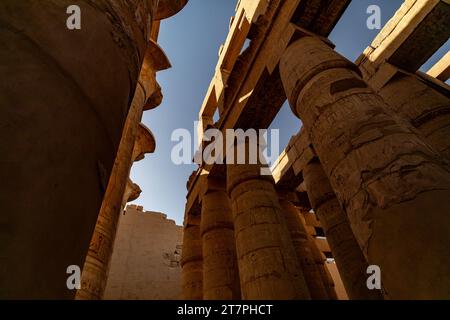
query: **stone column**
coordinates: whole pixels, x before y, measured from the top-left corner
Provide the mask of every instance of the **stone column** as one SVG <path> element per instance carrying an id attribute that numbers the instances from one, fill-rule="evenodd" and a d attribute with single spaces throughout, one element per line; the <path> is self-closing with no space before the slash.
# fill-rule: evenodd
<path id="1" fill-rule="evenodd" d="M 333 279 L 328 269 L 325 264 L 326 259 L 323 253 L 319 249 L 315 238 L 311 234 L 307 232 L 308 245 L 312 254 L 316 267 L 319 272 L 322 282 L 328 295 L 329 299 L 333 300 L 337 300 L 337 296 Z M 306 225 L 307 225 L 305 217 L 306 214 L 309 213 L 309 209 L 301 207 L 297 207 L 298 215 L 306 230 Z"/>
<path id="2" fill-rule="evenodd" d="M 203 300 L 203 267 L 202 244 L 200 233 L 200 226 L 196 225 L 187 225 L 184 229 L 183 240 L 183 244 L 181 264 L 182 268 L 182 300 Z"/>
<path id="3" fill-rule="evenodd" d="M 347 217 L 345 213 L 341 208 L 339 203 L 319 162 L 315 161 L 308 164 L 303 170 L 303 174 L 309 199 L 314 210 L 322 226 L 333 255 L 343 283 L 349 298 L 353 300 L 356 299 L 365 300 L 382 299 L 382 293 L 378 290 L 368 290 L 366 282 L 368 277 L 367 270 L 368 264 L 353 234 Z"/>
<path id="4" fill-rule="evenodd" d="M 75 292 L 67 289 L 67 268 L 73 264 L 82 267 L 117 151 L 128 110 L 138 80 L 147 41 L 148 34 L 157 1 L 153 0 L 127 3 L 114 0 L 97 0 L 94 5 L 85 1 L 77 2 L 81 10 L 81 30 L 66 29 L 67 8 L 75 3 L 71 0 L 51 1 L 29 1 L 1 0 L 0 5 L 0 67 L 3 79 L 0 84 L 0 134 L 2 138 L 0 168 L 2 216 L 0 220 L 0 298 L 73 298 Z"/>
<path id="5" fill-rule="evenodd" d="M 322 280 L 320 272 L 316 265 L 312 251 L 310 247 L 308 235 L 304 223 L 300 218 L 298 210 L 289 199 L 289 195 L 284 194 L 280 199 L 280 204 L 287 223 L 287 226 L 293 243 L 297 258 L 300 264 L 302 270 L 312 299 L 317 300 L 326 300 L 330 298 Z"/>
<path id="6" fill-rule="evenodd" d="M 418 129 L 428 143 L 449 160 L 450 160 L 450 101 L 449 97 L 438 91 L 429 84 L 415 75 L 404 74 L 399 72 L 378 92 L 388 104 L 389 109 L 409 121 L 412 125 Z"/>
<path id="7" fill-rule="evenodd" d="M 124 194 L 127 183 L 132 161 L 131 157 L 133 149 L 136 130 L 141 117 L 145 94 L 141 86 L 138 86 L 125 126 L 124 132 L 108 186 L 96 224 L 85 263 L 83 268 L 81 289 L 77 291 L 76 299 L 101 299 L 106 285 L 107 276 L 107 272 L 112 251 L 119 218 L 122 207 Z"/>
<path id="8" fill-rule="evenodd" d="M 241 287 L 242 298 L 251 300 L 302 299 L 309 299 L 310 296 L 302 273 L 295 258 L 295 252 L 287 246 L 283 239 L 282 212 L 275 189 L 272 176 L 261 176 L 260 171 L 264 167 L 260 164 L 228 164 L 227 169 L 227 186 L 231 201 L 233 214 Z M 248 156 L 248 141 L 244 146 Z"/>
<path id="9" fill-rule="evenodd" d="M 116 158 L 99 214 L 83 269 L 81 289 L 77 291 L 76 299 L 101 299 L 106 285 L 107 275 L 119 218 L 124 206 L 124 196 L 131 167 L 134 160 L 133 155 L 137 134 L 140 129 L 140 123 L 144 107 L 148 110 L 148 103 L 158 91 L 159 87 L 156 82 L 156 71 L 168 68 L 170 65 L 163 52 L 156 43 L 150 41 L 135 94 L 130 107 Z M 157 105 L 162 101 L 158 100 Z"/>
<path id="10" fill-rule="evenodd" d="M 236 255 L 236 249 L 233 222 L 231 208 L 226 190 L 226 182 L 223 180 L 207 177 L 207 190 L 202 199 L 201 230 L 203 245 L 203 300 L 241 300 L 239 274 Z"/>
<path id="11" fill-rule="evenodd" d="M 380 266 L 385 294 L 393 298 L 450 298 L 450 256 L 447 251 L 450 240 L 450 178 L 449 167 L 442 163 L 437 153 L 417 135 L 415 130 L 405 122 L 387 113 L 386 103 L 361 78 L 357 68 L 315 37 L 304 37 L 290 45 L 280 63 L 281 77 L 292 108 L 302 120 L 333 189 L 348 215 L 355 236 L 369 263 Z"/>

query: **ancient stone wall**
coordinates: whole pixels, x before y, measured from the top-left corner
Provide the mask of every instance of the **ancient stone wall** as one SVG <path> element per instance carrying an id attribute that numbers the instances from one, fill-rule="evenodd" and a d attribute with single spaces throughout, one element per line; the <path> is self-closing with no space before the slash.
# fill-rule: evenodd
<path id="1" fill-rule="evenodd" d="M 164 214 L 155 212 L 146 212 L 140 207 L 129 205 L 120 218 L 110 266 L 104 299 L 112 300 L 126 300 L 130 299 L 145 300 L 179 299 L 181 292 L 181 269 L 180 265 L 182 234 L 182 227 L 177 225 Z"/>

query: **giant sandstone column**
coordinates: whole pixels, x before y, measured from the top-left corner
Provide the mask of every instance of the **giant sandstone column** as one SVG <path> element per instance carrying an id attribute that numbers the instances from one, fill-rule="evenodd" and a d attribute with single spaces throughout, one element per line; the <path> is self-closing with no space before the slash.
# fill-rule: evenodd
<path id="1" fill-rule="evenodd" d="M 148 46 L 137 86 L 125 124 L 118 151 L 95 227 L 83 269 L 82 282 L 82 287 L 76 294 L 76 299 L 102 299 L 106 284 L 109 265 L 112 254 L 113 246 L 120 215 L 129 197 L 124 200 L 124 195 L 133 161 L 137 160 L 133 156 L 140 156 L 134 151 L 138 146 L 136 142 L 141 126 L 139 125 L 144 110 L 157 107 L 161 103 L 161 99 L 151 102 L 154 95 L 161 97 L 160 88 L 156 81 L 156 72 L 170 67 L 170 63 L 162 50 L 152 39 Z M 147 135 L 149 147 L 148 152 L 155 152 L 156 142 L 151 133 Z"/>
<path id="2" fill-rule="evenodd" d="M 236 250 L 233 221 L 231 207 L 226 190 L 226 182 L 221 179 L 207 177 L 207 190 L 202 199 L 201 230 L 203 245 L 203 299 L 208 300 L 241 300 L 239 276 L 236 254 Z"/>
<path id="3" fill-rule="evenodd" d="M 320 271 L 316 265 L 312 251 L 309 244 L 308 234 L 297 209 L 291 201 L 289 201 L 289 195 L 286 195 L 280 198 L 280 203 L 293 244 L 297 258 L 300 264 L 302 270 L 312 299 L 317 300 L 326 300 L 330 299 L 326 288 L 322 280 Z"/>
<path id="4" fill-rule="evenodd" d="M 134 93 L 147 43 L 149 29 L 156 9 L 157 1 L 128 1 L 102 0 L 76 3 L 81 7 L 81 30 L 69 30 L 66 26 L 67 8 L 75 2 L 70 0 L 50 1 L 28 1 L 4 0 L 0 3 L 0 67 L 3 79 L 0 83 L 0 155 L 0 171 L 2 212 L 0 222 L 0 298 L 72 298 L 75 292 L 66 288 L 66 268 L 72 264 L 82 267 L 118 147 L 130 103 Z"/>
<path id="5" fill-rule="evenodd" d="M 383 287 L 388 298 L 449 298 L 450 277 L 450 256 L 447 251 L 450 240 L 450 170 L 441 160 L 436 152 L 416 134 L 415 130 L 406 122 L 387 113 L 385 102 L 361 78 L 358 69 L 350 62 L 343 58 L 316 37 L 305 37 L 292 43 L 283 56 L 280 65 L 281 76 L 292 108 L 297 116 L 301 118 L 314 146 L 332 186 L 349 217 L 354 233 L 370 264 L 377 264 L 381 269 Z"/>
<path id="6" fill-rule="evenodd" d="M 181 282 L 182 290 L 182 300 L 203 300 L 203 266 L 202 243 L 200 232 L 200 225 L 188 225 L 184 228 L 183 239 L 183 244 L 181 264 L 182 270 Z"/>
<path id="7" fill-rule="evenodd" d="M 242 299 L 258 300 L 309 299 L 310 295 L 302 272 L 295 258 L 295 251 L 286 244 L 284 235 L 288 236 L 287 231 L 283 226 L 283 219 L 281 207 L 279 203 L 272 176 L 261 176 L 262 164 L 250 164 L 248 159 L 249 149 L 249 142 L 239 141 L 244 145 L 247 156 L 245 164 L 227 164 L 227 187 L 230 197 L 233 214 L 237 255 L 240 276 Z"/>

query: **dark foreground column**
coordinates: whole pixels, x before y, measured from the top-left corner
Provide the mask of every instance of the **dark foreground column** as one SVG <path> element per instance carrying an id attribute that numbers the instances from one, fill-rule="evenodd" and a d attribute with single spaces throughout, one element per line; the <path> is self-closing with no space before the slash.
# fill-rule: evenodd
<path id="1" fill-rule="evenodd" d="M 0 218 L 0 298 L 72 298 L 76 292 L 67 290 L 67 267 L 71 265 L 82 267 L 118 147 L 130 103 L 134 93 L 148 38 L 148 31 L 157 1 L 130 2 L 110 0 L 100 0 L 93 2 L 77 2 L 81 9 L 81 30 L 66 29 L 67 8 L 75 3 L 71 0 L 49 1 L 28 1 L 2 0 L 0 4 L 0 67 L 2 78 L 0 85 L 0 180 L 2 184 L 0 199 L 2 212 Z"/>
<path id="2" fill-rule="evenodd" d="M 151 40 L 147 49 L 138 84 L 127 117 L 113 168 L 109 180 L 89 247 L 88 253 L 83 268 L 81 289 L 77 291 L 76 299 L 102 299 L 106 285 L 110 261 L 120 215 L 128 200 L 128 196 L 124 196 L 132 164 L 136 160 L 133 156 L 138 143 L 137 138 L 141 128 L 139 124 L 141 120 L 144 108 L 154 108 L 162 102 L 161 90 L 156 81 L 156 72 L 170 67 L 170 64 L 161 48 Z M 149 152 L 154 152 L 156 144 L 154 137 L 149 133 L 148 138 Z M 159 99 L 153 100 L 156 95 Z"/>

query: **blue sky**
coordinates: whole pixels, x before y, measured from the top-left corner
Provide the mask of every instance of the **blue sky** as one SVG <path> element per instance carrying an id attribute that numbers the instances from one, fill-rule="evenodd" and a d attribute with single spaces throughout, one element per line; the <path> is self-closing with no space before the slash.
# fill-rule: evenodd
<path id="1" fill-rule="evenodd" d="M 164 96 L 163 103 L 158 108 L 144 113 L 143 122 L 155 134 L 157 147 L 155 153 L 147 155 L 145 159 L 133 165 L 131 177 L 143 190 L 141 197 L 132 203 L 144 206 L 144 210 L 163 212 L 178 223 L 182 224 L 187 191 L 186 184 L 188 177 L 197 167 L 193 165 L 174 165 L 170 157 L 172 148 L 176 143 L 171 141 L 171 134 L 175 129 L 184 128 L 194 133 L 194 123 L 198 118 L 198 113 L 214 72 L 218 57 L 218 49 L 227 36 L 230 19 L 234 12 L 237 0 L 190 0 L 186 8 L 177 15 L 162 22 L 158 43 L 165 51 L 173 65 L 172 69 L 158 73 L 158 81 L 162 88 Z M 369 5 L 380 5 L 383 25 L 389 20 L 401 4 L 403 0 L 354 0 L 329 38 L 336 44 L 336 50 L 351 60 L 354 61 L 371 42 L 379 30 L 369 30 L 366 26 L 367 15 L 366 10 Z M 269 128 L 280 130 L 281 149 L 285 146 L 292 135 L 296 134 L 300 128 L 300 122 L 291 112 L 286 103 Z M 426 71 L 450 49 L 449 42 L 421 68 Z"/>

